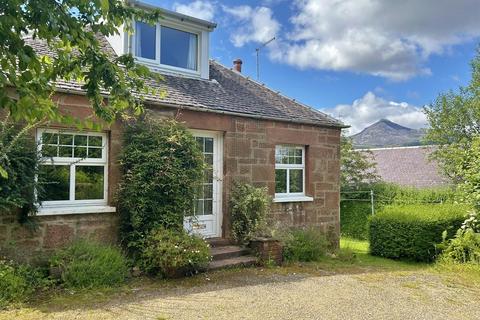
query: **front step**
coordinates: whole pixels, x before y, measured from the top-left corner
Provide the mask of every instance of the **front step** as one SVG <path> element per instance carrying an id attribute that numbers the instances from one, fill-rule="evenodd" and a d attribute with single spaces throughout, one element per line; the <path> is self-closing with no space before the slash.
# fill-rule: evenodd
<path id="1" fill-rule="evenodd" d="M 213 247 L 211 250 L 211 254 L 213 257 L 213 261 L 229 259 L 229 258 L 233 258 L 241 256 L 245 256 L 249 254 L 250 253 L 248 249 L 247 248 L 231 245 L 225 245 L 227 246 Z"/>
<path id="2" fill-rule="evenodd" d="M 242 256 L 225 259 L 219 260 L 215 260 L 211 262 L 210 263 L 207 269 L 211 271 L 227 268 L 241 267 L 245 267 L 254 266 L 257 262 L 257 258 L 253 256 L 245 255 L 247 256 Z"/>
<path id="3" fill-rule="evenodd" d="M 247 248 L 235 245 L 234 246 L 229 239 L 219 238 L 208 239 L 208 241 L 211 247 L 212 260 L 209 265 L 208 268 L 209 271 L 221 269 L 225 268 L 253 266 L 257 263 L 258 259 L 250 254 L 250 250 Z"/>

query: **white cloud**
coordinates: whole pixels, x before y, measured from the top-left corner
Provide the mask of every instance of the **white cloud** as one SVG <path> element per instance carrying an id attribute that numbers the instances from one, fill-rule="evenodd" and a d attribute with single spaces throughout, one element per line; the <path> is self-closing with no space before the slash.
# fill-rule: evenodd
<path id="1" fill-rule="evenodd" d="M 191 16 L 208 21 L 212 21 L 214 17 L 215 13 L 215 6 L 212 2 L 208 1 L 197 0 L 188 4 L 184 4 L 176 3 L 173 4 L 173 10 L 180 13 Z"/>
<path id="2" fill-rule="evenodd" d="M 293 11 L 288 25 L 281 26 L 284 30 L 291 29 L 280 36 L 275 45 L 270 47 L 270 58 L 301 68 L 307 68 L 364 73 L 383 77 L 393 80 L 404 80 L 420 74 L 430 74 L 430 70 L 423 65 L 431 54 L 441 54 L 449 50 L 454 45 L 480 37 L 480 20 L 478 16 L 478 0 L 455 0 L 387 1 L 361 0 L 294 0 Z M 265 30 L 279 31 L 281 27 L 279 22 L 274 18 L 271 10 L 266 7 L 260 7 L 264 13 L 260 23 L 252 17 L 260 10 L 247 6 L 240 6 L 236 16 L 241 19 L 242 26 L 235 30 L 231 40 L 237 46 L 242 46 L 248 42 L 261 42 L 266 40 Z M 225 11 L 235 16 L 235 11 L 227 7 Z"/>
<path id="3" fill-rule="evenodd" d="M 350 134 L 358 133 L 366 127 L 382 119 L 386 119 L 407 127 L 418 129 L 427 127 L 427 119 L 421 108 L 404 102 L 399 102 L 389 101 L 383 98 L 377 96 L 371 92 L 367 92 L 364 96 L 356 100 L 351 104 L 342 104 L 324 111 L 336 117 L 342 119 L 346 124 L 351 125 Z"/>
<path id="4" fill-rule="evenodd" d="M 273 13 L 271 9 L 263 6 L 254 8 L 246 5 L 241 6 L 231 7 L 223 6 L 223 10 L 237 21 L 240 26 L 232 33 L 231 38 L 232 43 L 237 47 L 241 47 L 249 42 L 254 42 L 261 43 L 269 40 L 273 37 L 277 35 L 280 29 L 280 23 L 273 18 Z"/>

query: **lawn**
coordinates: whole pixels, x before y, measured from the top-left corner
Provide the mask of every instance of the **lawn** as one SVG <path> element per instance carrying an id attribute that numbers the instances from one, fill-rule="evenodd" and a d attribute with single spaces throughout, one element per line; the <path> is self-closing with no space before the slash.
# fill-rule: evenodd
<path id="1" fill-rule="evenodd" d="M 31 303 L 0 313 L 0 319 L 203 319 L 358 319 L 377 318 L 480 319 L 478 299 L 480 292 L 480 273 L 478 268 L 440 266 L 407 262 L 402 262 L 370 256 L 367 242 L 343 238 L 339 252 L 314 263 L 295 263 L 279 267 L 224 270 L 183 279 L 165 280 L 138 278 L 119 288 L 77 292 L 53 291 L 39 297 Z"/>

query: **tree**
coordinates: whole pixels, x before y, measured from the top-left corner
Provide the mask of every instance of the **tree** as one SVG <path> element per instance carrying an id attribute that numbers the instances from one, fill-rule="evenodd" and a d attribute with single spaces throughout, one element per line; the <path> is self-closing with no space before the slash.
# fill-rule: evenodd
<path id="1" fill-rule="evenodd" d="M 457 93 L 452 91 L 440 94 L 432 104 L 424 109 L 431 127 L 427 130 L 426 141 L 438 145 L 438 149 L 433 153 L 433 157 L 438 160 L 445 174 L 457 183 L 463 181 L 462 173 L 460 164 L 464 162 L 465 152 L 470 149 L 475 138 L 480 136 L 480 47 L 476 56 L 471 63 L 472 73 L 472 77 L 469 83 L 466 87 L 460 87 Z"/>
<path id="2" fill-rule="evenodd" d="M 362 185 L 375 182 L 379 179 L 375 169 L 376 165 L 373 159 L 372 153 L 368 150 L 358 150 L 353 148 L 353 144 L 351 138 L 342 136 L 341 141 L 341 184 L 342 188 L 352 188 L 359 189 Z"/>
<path id="3" fill-rule="evenodd" d="M 138 113 L 142 111 L 141 99 L 134 93 L 145 92 L 148 88 L 142 79 L 152 75 L 146 67 L 135 64 L 132 55 L 112 57 L 106 52 L 102 51 L 98 36 L 110 36 L 118 33 L 119 28 L 124 24 L 128 32 L 132 30 L 131 23 L 135 18 L 149 22 L 158 21 L 161 13 L 157 10 L 147 12 L 133 7 L 120 0 L 64 0 L 60 1 L 44 0 L 0 0 L 0 89 L 0 108 L 7 109 L 15 121 L 23 120 L 31 123 L 45 119 L 60 121 L 73 120 L 59 113 L 57 105 L 51 99 L 56 81 L 61 79 L 66 80 L 78 80 L 84 83 L 83 88 L 92 104 L 95 115 L 106 122 L 112 121 L 118 113 L 131 109 Z M 55 55 L 48 56 L 37 53 L 25 40 L 26 35 L 45 41 Z M 108 92 L 108 99 L 104 98 L 102 91 Z"/>

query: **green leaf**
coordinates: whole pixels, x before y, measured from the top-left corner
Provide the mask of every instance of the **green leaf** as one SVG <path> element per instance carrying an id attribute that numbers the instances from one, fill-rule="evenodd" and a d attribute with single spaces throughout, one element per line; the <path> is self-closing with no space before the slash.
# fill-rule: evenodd
<path id="1" fill-rule="evenodd" d="M 0 168 L 0 177 L 5 178 L 3 179 L 8 179 L 8 173 L 1 165 Z"/>

